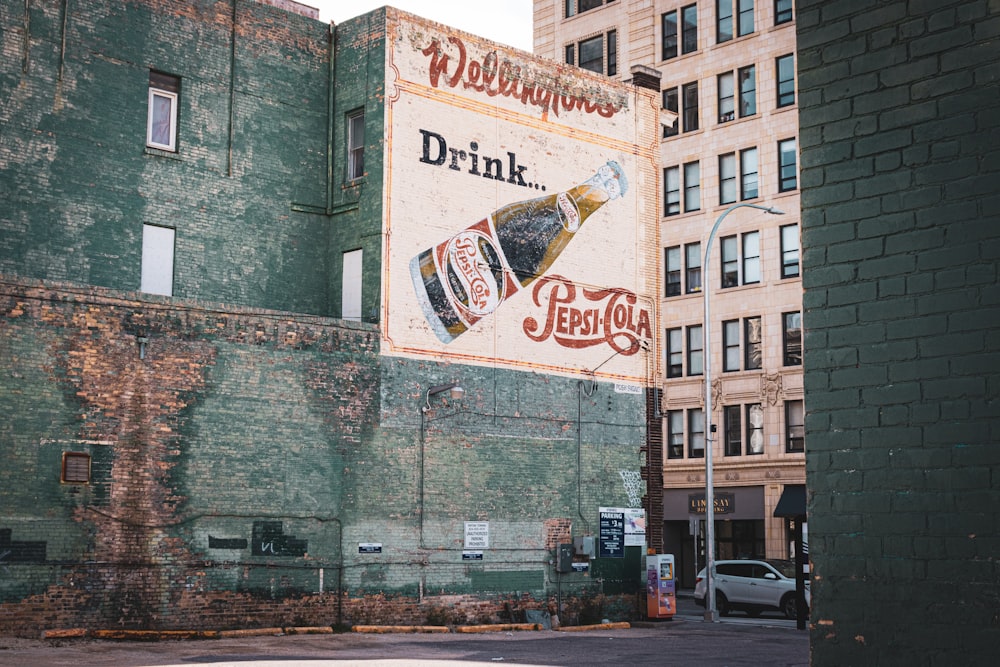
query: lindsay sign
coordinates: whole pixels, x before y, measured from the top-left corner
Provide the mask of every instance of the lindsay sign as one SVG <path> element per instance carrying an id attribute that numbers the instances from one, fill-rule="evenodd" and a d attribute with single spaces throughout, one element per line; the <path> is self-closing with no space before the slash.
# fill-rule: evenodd
<path id="1" fill-rule="evenodd" d="M 585 348 L 606 343 L 615 351 L 629 357 L 640 350 L 642 340 L 651 338 L 650 314 L 648 310 L 638 305 L 638 296 L 632 292 L 621 289 L 601 289 L 579 288 L 563 277 L 553 275 L 539 280 L 533 291 L 533 304 L 544 311 L 540 318 L 533 316 L 523 319 L 523 331 L 532 340 L 540 342 L 550 339 L 566 348 Z"/>

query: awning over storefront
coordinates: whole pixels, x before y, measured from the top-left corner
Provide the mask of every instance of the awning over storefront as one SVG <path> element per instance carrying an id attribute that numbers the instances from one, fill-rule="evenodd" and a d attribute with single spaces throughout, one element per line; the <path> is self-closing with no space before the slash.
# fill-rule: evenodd
<path id="1" fill-rule="evenodd" d="M 806 494 L 804 485 L 786 485 L 778 502 L 773 513 L 773 517 L 788 518 L 804 518 L 806 515 Z"/>

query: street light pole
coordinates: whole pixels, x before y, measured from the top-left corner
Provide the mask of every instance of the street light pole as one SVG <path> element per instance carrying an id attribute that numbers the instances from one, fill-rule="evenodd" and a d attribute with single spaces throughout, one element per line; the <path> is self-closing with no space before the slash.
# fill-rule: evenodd
<path id="1" fill-rule="evenodd" d="M 417 497 L 419 517 L 419 536 L 418 543 L 420 548 L 424 548 L 424 515 L 425 511 L 424 502 L 425 467 L 425 449 L 427 413 L 431 410 L 430 398 L 447 391 L 453 400 L 460 400 L 464 395 L 465 391 L 457 381 L 433 386 L 426 390 L 424 401 L 420 408 L 419 455 L 419 472 Z"/>
<path id="2" fill-rule="evenodd" d="M 707 239 L 702 266 L 702 290 L 704 311 L 703 318 L 703 347 L 705 465 L 706 541 L 705 549 L 706 553 L 705 571 L 706 575 L 706 604 L 704 620 L 708 622 L 715 622 L 717 618 L 714 569 L 715 561 L 714 492 L 713 471 L 713 440 L 711 389 L 711 379 L 710 310 L 710 279 L 709 268 L 712 243 L 717 231 L 728 214 L 737 208 L 746 207 L 758 209 L 774 215 L 783 215 L 783 212 L 775 208 L 749 203 L 738 203 L 725 210 L 717 219 Z"/>

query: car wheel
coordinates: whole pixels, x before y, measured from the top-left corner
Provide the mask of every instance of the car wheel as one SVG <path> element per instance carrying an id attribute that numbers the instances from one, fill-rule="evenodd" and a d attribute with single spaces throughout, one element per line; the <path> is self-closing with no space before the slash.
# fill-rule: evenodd
<path id="1" fill-rule="evenodd" d="M 780 604 L 782 612 L 786 619 L 790 619 L 794 620 L 797 619 L 798 611 L 797 596 L 793 594 L 787 594 L 782 599 Z"/>
<path id="2" fill-rule="evenodd" d="M 716 607 L 720 615 L 724 617 L 730 615 L 731 608 L 728 600 L 726 596 L 722 593 L 717 593 Z"/>

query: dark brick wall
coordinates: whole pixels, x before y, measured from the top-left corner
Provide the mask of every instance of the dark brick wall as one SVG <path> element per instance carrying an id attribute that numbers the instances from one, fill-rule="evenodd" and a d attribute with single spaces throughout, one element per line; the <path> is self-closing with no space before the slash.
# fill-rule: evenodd
<path id="1" fill-rule="evenodd" d="M 806 423 L 810 553 L 813 569 L 811 640 L 813 665 L 993 665 L 1000 636 L 1000 429 L 1000 361 L 998 265 L 1000 261 L 1000 60 L 1000 6 L 990 1 L 861 2 L 857 0 L 799 0 L 797 20 L 803 223 Z"/>

